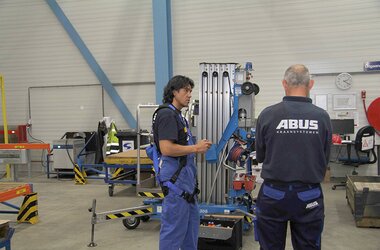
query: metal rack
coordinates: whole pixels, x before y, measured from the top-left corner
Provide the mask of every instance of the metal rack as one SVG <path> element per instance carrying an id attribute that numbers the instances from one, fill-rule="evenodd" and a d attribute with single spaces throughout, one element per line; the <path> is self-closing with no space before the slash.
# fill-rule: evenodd
<path id="1" fill-rule="evenodd" d="M 151 127 L 151 120 L 153 113 L 158 107 L 160 105 L 154 104 L 139 104 L 137 107 L 136 111 L 137 129 L 137 178 L 136 189 L 137 193 L 153 192 L 154 193 L 161 193 L 161 189 L 158 187 L 153 188 L 155 189 L 147 188 L 143 188 L 141 185 L 141 177 L 140 173 L 141 169 L 141 151 L 140 153 L 141 147 L 141 137 L 142 133 L 141 110 L 144 109 L 150 109 L 154 111 L 149 114 L 151 114 L 148 121 Z M 148 131 L 150 131 L 151 130 L 150 126 Z"/>

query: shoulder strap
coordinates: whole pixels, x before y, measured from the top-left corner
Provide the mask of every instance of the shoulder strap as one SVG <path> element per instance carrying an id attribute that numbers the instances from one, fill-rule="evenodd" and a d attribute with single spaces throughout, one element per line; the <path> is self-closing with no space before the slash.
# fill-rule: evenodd
<path id="1" fill-rule="evenodd" d="M 175 108 L 170 104 L 164 103 L 166 104 L 159 105 L 159 106 L 155 111 L 152 116 L 152 126 L 154 125 L 158 111 L 162 109 L 169 108 L 173 110 L 174 112 L 175 110 Z"/>
<path id="2" fill-rule="evenodd" d="M 154 111 L 154 112 L 152 116 L 152 130 L 153 132 L 155 128 L 154 124 L 155 125 L 156 118 L 159 110 L 163 109 L 168 108 L 172 109 L 174 112 L 175 110 L 175 108 L 173 109 L 171 107 L 169 107 L 173 105 L 166 103 L 161 105 Z M 155 144 L 157 144 L 157 147 L 158 151 L 160 152 L 158 144 L 156 142 L 155 140 Z"/>
<path id="3" fill-rule="evenodd" d="M 162 109 L 167 108 L 171 109 L 172 111 L 176 113 L 178 121 L 179 120 L 188 130 L 188 124 L 186 120 L 182 118 L 181 114 L 177 114 L 176 110 L 178 110 L 171 104 L 166 103 L 161 105 L 154 111 L 152 118 L 152 129 L 154 129 L 154 126 L 156 118 L 158 111 Z M 179 165 L 179 167 L 172 177 L 171 176 L 170 182 L 174 184 L 176 181 L 182 169 L 186 166 L 187 162 L 187 156 L 180 156 L 182 157 L 178 157 Z M 159 147 L 156 147 L 157 151 L 160 152 Z"/>

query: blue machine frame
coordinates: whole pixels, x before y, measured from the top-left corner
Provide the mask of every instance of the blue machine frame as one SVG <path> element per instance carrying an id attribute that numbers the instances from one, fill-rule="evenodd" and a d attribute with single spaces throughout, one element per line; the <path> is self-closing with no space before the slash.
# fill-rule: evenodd
<path id="1" fill-rule="evenodd" d="M 222 214 L 229 215 L 236 212 L 244 215 L 244 221 L 243 228 L 246 232 L 252 228 L 256 228 L 255 206 L 249 190 L 248 191 L 243 187 L 238 190 L 231 188 L 230 187 L 226 204 L 222 205 L 207 203 L 200 203 L 199 206 L 200 217 L 204 218 L 206 214 Z M 137 207 L 111 211 L 100 213 L 95 213 L 95 204 L 91 212 L 93 213 L 91 242 L 90 242 L 89 246 L 94 246 L 94 227 L 96 223 L 102 221 L 101 217 L 107 215 L 115 215 L 114 218 L 122 218 L 124 226 L 131 230 L 138 226 L 141 220 L 146 221 L 149 219 L 160 220 L 162 211 L 162 198 L 150 198 L 144 200 L 142 206 Z M 218 156 L 222 154 L 228 142 L 234 134 L 240 140 L 245 141 L 249 149 L 254 141 L 254 131 L 251 129 L 248 133 L 246 130 L 239 127 L 239 97 L 244 94 L 242 90 L 243 84 L 234 84 L 234 104 L 232 116 L 217 146 L 212 144 L 212 148 L 207 152 L 206 157 L 207 161 L 217 162 Z M 246 171 L 249 176 L 251 175 L 251 158 L 247 157 L 245 160 L 246 166 Z M 258 239 L 257 230 L 254 230 L 254 235 L 256 242 Z M 258 89 L 254 93 L 258 94 Z"/>

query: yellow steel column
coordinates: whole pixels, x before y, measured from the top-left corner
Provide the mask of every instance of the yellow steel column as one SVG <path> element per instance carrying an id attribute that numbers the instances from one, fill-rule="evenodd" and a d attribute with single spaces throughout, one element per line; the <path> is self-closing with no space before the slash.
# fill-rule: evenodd
<path id="1" fill-rule="evenodd" d="M 1 90 L 2 98 L 2 109 L 4 128 L 4 143 L 7 144 L 8 144 L 8 132 L 7 121 L 6 108 L 6 104 L 5 91 L 3 77 L 1 74 L 0 77 Z M 10 165 L 8 164 L 6 164 L 6 178 L 9 179 L 11 178 L 11 172 Z"/>

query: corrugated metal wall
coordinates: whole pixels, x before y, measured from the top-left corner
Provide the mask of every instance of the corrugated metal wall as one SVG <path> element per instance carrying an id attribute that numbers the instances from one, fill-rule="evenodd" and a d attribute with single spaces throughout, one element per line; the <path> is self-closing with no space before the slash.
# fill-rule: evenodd
<path id="1" fill-rule="evenodd" d="M 296 63 L 303 63 L 307 65 L 312 73 L 321 73 L 355 71 L 362 71 L 364 61 L 380 59 L 380 50 L 378 46 L 380 22 L 380 2 L 376 0 L 355 1 L 351 0 L 315 1 L 292 0 L 282 1 L 252 1 L 248 0 L 232 1 L 223 1 L 213 0 L 208 1 L 194 0 L 190 1 L 172 1 L 174 62 L 174 72 L 184 72 L 194 79 L 199 79 L 198 62 L 238 62 L 253 61 L 255 72 L 256 81 L 260 86 L 262 91 L 257 98 L 258 112 L 275 101 L 280 101 L 283 94 L 280 81 L 287 66 Z M 380 91 L 376 89 L 378 97 Z"/>
<path id="2" fill-rule="evenodd" d="M 4 75 L 6 85 L 8 120 L 8 124 L 22 124 L 28 122 L 28 88 L 32 87 L 30 92 L 33 129 L 34 136 L 48 142 L 58 138 L 68 129 L 79 129 L 96 130 L 97 123 L 104 115 L 113 117 L 122 129 L 128 126 L 106 93 L 103 102 L 101 85 L 45 1 L 0 1 L 0 73 Z M 121 83 L 115 87 L 133 115 L 135 115 L 137 104 L 144 102 L 154 102 L 154 82 L 152 12 L 151 1 L 121 1 L 57 1 L 60 6 L 112 83 Z M 66 86 L 69 85 L 90 85 L 86 87 L 63 87 L 50 88 L 54 86 Z M 46 89 L 36 88 L 42 86 L 51 87 Z M 91 86 L 99 83 L 99 88 Z"/>
<path id="3" fill-rule="evenodd" d="M 335 85 L 335 77 L 341 72 L 352 72 L 363 71 L 363 63 L 367 61 L 380 60 L 380 50 L 378 44 L 380 36 L 380 2 L 376 0 L 355 1 L 349 0 L 317 1 L 312 0 L 262 1 L 241 0 L 241 1 L 194 0 L 192 1 L 172 1 L 174 64 L 174 72 L 183 72 L 194 79 L 199 79 L 198 62 L 240 62 L 253 61 L 255 81 L 260 87 L 260 92 L 256 99 L 256 116 L 265 107 L 281 100 L 284 94 L 281 83 L 284 71 L 292 64 L 302 63 L 308 66 L 316 82 L 311 94 L 312 99 L 317 94 L 328 94 L 328 111 L 332 117 L 336 117 L 338 111 L 333 110 L 332 101 L 333 94 L 356 94 L 356 110 L 349 110 L 349 114 L 356 111 L 359 115 L 359 127 L 367 124 L 360 97 L 360 90 L 365 89 L 367 93 L 367 105 L 376 98 L 380 96 L 380 74 L 365 74 L 353 75 L 354 85 L 351 89 L 344 91 L 338 90 Z M 338 166 L 334 168 L 334 175 L 343 176 L 347 173 L 351 173 L 352 169 Z M 359 170 L 361 174 L 376 174 L 377 170 L 375 166 L 364 167 Z M 329 76 L 321 73 L 334 73 Z"/>
<path id="4" fill-rule="evenodd" d="M 256 99 L 258 113 L 268 105 L 281 100 L 283 93 L 280 82 L 286 68 L 293 63 L 305 63 L 315 75 L 316 84 L 313 93 L 326 93 L 330 95 L 341 92 L 334 85 L 335 75 L 316 75 L 320 73 L 332 73 L 361 71 L 365 61 L 380 60 L 380 50 L 377 45 L 380 38 L 380 2 L 376 0 L 321 0 L 253 1 L 249 0 L 229 1 L 212 0 L 206 1 L 198 0 L 184 1 L 172 0 L 172 21 L 174 74 L 185 74 L 194 79 L 196 84 L 193 96 L 198 97 L 199 62 L 240 62 L 253 61 L 255 72 L 255 80 L 262 90 Z M 2 0 L 0 4 L 0 73 L 4 75 L 6 87 L 8 118 L 10 124 L 26 123 L 28 119 L 28 88 L 40 86 L 83 85 L 98 84 L 98 81 L 44 0 Z M 155 102 L 154 86 L 148 82 L 154 82 L 154 56 L 151 0 L 132 1 L 116 0 L 111 1 L 101 0 L 59 0 L 59 4 L 109 78 L 112 83 L 129 83 L 115 87 L 133 115 L 138 103 Z M 80 95 L 75 88 L 59 88 L 59 93 L 44 94 L 36 89 L 32 91 L 33 111 L 42 113 L 33 122 L 35 136 L 48 141 L 60 137 L 62 132 L 54 127 L 48 130 L 37 126 L 47 119 L 54 125 L 58 120 L 63 128 L 71 126 L 92 129 L 103 115 L 100 103 L 102 99 L 101 91 L 95 87 L 87 87 Z M 380 95 L 379 74 L 354 75 L 354 87 L 344 92 L 359 94 L 359 90 L 367 89 L 367 104 Z M 128 127 L 105 93 L 104 104 L 104 114 L 115 118 L 122 128 Z M 357 106 L 361 125 L 365 123 L 359 96 Z M 43 117 L 41 106 L 49 107 L 54 111 Z M 58 109 L 70 102 L 64 110 Z M 57 95 L 68 98 L 59 99 Z"/>

